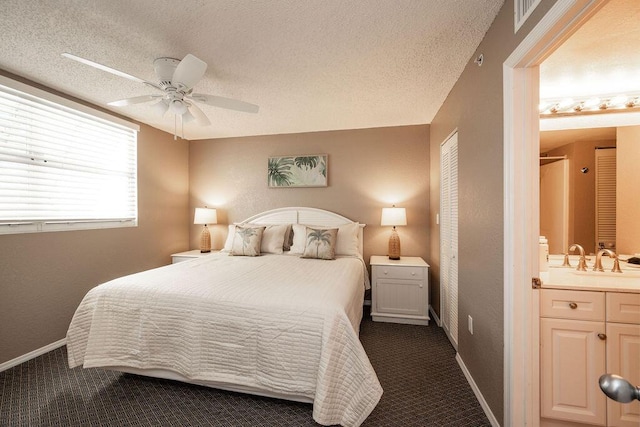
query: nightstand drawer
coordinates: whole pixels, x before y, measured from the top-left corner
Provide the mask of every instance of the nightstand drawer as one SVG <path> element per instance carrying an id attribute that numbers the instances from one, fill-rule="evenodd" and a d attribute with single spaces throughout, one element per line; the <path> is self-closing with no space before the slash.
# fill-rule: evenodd
<path id="1" fill-rule="evenodd" d="M 418 267 L 398 266 L 375 266 L 374 268 L 378 278 L 405 279 L 411 279 L 422 280 L 424 276 L 425 268 Z"/>

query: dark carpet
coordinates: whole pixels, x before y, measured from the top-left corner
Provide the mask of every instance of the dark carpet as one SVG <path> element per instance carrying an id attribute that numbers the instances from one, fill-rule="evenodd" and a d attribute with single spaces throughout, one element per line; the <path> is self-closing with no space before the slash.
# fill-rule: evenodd
<path id="1" fill-rule="evenodd" d="M 222 391 L 165 380 L 161 380 L 97 369 L 68 368 L 65 346 L 0 373 L 0 426 L 252 426 L 319 426 L 312 420 L 312 405 Z M 454 358 L 455 353 L 442 330 L 433 323 L 429 326 L 415 326 L 372 322 L 366 315 L 361 327 L 361 339 L 384 390 L 383 398 L 362 426 L 491 426 Z"/>

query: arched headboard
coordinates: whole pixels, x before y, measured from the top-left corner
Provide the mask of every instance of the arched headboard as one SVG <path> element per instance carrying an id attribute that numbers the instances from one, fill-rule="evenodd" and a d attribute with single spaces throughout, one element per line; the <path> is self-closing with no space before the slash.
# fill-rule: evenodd
<path id="1" fill-rule="evenodd" d="M 257 224 L 304 224 L 329 227 L 335 227 L 346 224 L 358 223 L 334 212 L 321 209 L 308 207 L 286 207 L 271 210 L 260 213 L 244 220 L 240 224 L 248 223 Z M 362 256 L 363 252 L 363 229 L 366 224 L 360 224 L 358 237 L 359 243 L 359 251 Z"/>

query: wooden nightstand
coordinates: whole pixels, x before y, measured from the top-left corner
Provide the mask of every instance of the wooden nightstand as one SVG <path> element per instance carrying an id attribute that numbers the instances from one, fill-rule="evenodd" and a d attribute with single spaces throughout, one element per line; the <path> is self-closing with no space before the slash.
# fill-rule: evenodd
<path id="1" fill-rule="evenodd" d="M 198 258 L 209 255 L 219 251 L 213 251 L 206 253 L 201 253 L 199 249 L 195 249 L 197 250 L 192 250 L 173 254 L 171 255 L 172 259 L 172 264 L 177 264 L 175 263 L 186 261 L 194 258 Z"/>
<path id="2" fill-rule="evenodd" d="M 399 260 L 391 260 L 386 256 L 372 256 L 370 260 L 372 271 L 372 303 L 371 314 L 374 321 L 402 323 L 424 325 L 428 325 L 430 319 L 428 311 L 429 305 L 428 272 L 429 265 L 420 257 L 403 257 Z"/>

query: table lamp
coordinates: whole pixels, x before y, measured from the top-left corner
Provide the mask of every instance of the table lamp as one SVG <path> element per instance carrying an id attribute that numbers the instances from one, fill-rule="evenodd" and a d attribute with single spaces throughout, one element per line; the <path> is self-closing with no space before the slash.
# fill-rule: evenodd
<path id="1" fill-rule="evenodd" d="M 393 228 L 389 241 L 388 254 L 389 259 L 394 260 L 400 260 L 400 240 L 396 230 L 396 226 L 405 226 L 407 225 L 405 208 L 398 208 L 394 205 L 390 208 L 382 208 L 381 226 L 392 226 Z"/>
<path id="2" fill-rule="evenodd" d="M 202 224 L 203 228 L 200 239 L 200 253 L 206 253 L 211 252 L 211 240 L 210 233 L 208 229 L 207 224 L 217 224 L 217 214 L 216 209 L 204 208 L 196 208 L 194 218 L 194 224 Z"/>

